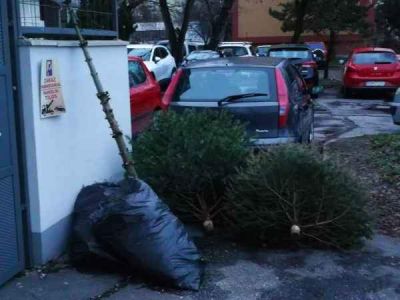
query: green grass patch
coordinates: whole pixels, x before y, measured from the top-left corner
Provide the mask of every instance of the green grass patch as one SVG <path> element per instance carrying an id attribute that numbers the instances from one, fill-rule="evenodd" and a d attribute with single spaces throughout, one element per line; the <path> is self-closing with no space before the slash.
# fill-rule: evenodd
<path id="1" fill-rule="evenodd" d="M 376 166 L 379 172 L 383 175 L 384 179 L 390 182 L 395 182 L 400 180 L 400 134 L 385 134 L 371 137 L 371 144 L 370 159 L 372 163 Z"/>

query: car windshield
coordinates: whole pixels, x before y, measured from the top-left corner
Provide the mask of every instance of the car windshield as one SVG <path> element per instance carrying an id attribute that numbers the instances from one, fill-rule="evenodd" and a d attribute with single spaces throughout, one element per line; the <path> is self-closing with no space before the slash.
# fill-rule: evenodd
<path id="1" fill-rule="evenodd" d="M 135 48 L 131 49 L 128 49 L 128 55 L 135 56 L 142 58 L 145 61 L 150 61 L 151 51 L 151 49 L 147 48 Z"/>
<path id="2" fill-rule="evenodd" d="M 286 58 L 308 59 L 312 58 L 310 51 L 307 49 L 271 49 L 269 52 L 269 56 L 273 57 Z"/>
<path id="3" fill-rule="evenodd" d="M 380 63 L 385 64 L 389 64 L 396 63 L 397 59 L 395 54 L 391 52 L 364 52 L 362 53 L 357 53 L 353 55 L 353 60 L 354 64 L 363 65 L 374 64 L 378 64 Z"/>
<path id="4" fill-rule="evenodd" d="M 139 62 L 133 61 L 129 61 L 129 83 L 131 88 L 136 86 L 146 81 L 146 74 L 143 68 Z"/>
<path id="5" fill-rule="evenodd" d="M 273 86 L 274 74 L 272 69 L 246 68 L 237 68 L 215 67 L 216 68 L 185 69 L 181 77 L 176 91 L 174 97 L 174 101 L 187 101 L 191 102 L 204 101 L 218 101 L 227 97 L 235 95 L 239 95 L 253 93 L 268 94 L 268 96 L 259 96 L 243 99 L 243 101 L 272 101 L 274 92 L 269 88 Z"/>
<path id="6" fill-rule="evenodd" d="M 259 54 L 266 55 L 268 51 L 268 50 L 271 48 L 266 46 L 264 47 L 258 47 L 257 49 L 257 53 Z"/>
<path id="7" fill-rule="evenodd" d="M 188 55 L 186 59 L 189 60 L 201 60 L 213 58 L 218 58 L 219 56 L 219 54 L 218 53 L 206 52 L 192 52 L 192 53 Z"/>
<path id="8" fill-rule="evenodd" d="M 243 56 L 248 55 L 248 51 L 247 51 L 246 47 L 240 46 L 223 46 L 219 48 L 220 50 L 224 55 L 225 56 L 229 57 L 232 56 Z"/>
<path id="9" fill-rule="evenodd" d="M 306 43 L 310 48 L 315 50 L 316 49 L 325 49 L 325 47 L 324 43 L 320 42 L 308 42 L 310 43 Z"/>

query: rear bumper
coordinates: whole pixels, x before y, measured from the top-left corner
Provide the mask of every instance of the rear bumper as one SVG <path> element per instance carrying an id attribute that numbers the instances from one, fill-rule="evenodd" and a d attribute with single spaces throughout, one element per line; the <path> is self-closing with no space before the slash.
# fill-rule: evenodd
<path id="1" fill-rule="evenodd" d="M 394 92 L 399 88 L 397 87 L 355 87 L 343 86 L 347 89 L 355 92 L 360 91 L 360 92 L 365 91 L 373 91 L 380 92 L 378 91 L 387 92 Z"/>
<path id="2" fill-rule="evenodd" d="M 276 145 L 280 144 L 293 143 L 296 141 L 295 137 L 279 137 L 277 138 L 271 138 L 257 139 L 253 139 L 251 140 L 252 144 L 251 146 L 254 147 L 261 147 L 271 145 Z"/>
<path id="3" fill-rule="evenodd" d="M 343 82 L 345 88 L 357 90 L 395 90 L 400 87 L 400 78 L 394 77 L 379 78 L 369 77 L 351 77 L 345 76 Z M 367 82 L 385 82 L 385 86 L 374 86 L 376 87 L 367 86 Z"/>

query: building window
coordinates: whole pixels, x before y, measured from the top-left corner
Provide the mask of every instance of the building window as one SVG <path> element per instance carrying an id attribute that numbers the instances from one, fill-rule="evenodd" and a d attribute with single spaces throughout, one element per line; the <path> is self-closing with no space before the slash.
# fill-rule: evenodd
<path id="1" fill-rule="evenodd" d="M 72 33 L 72 25 L 68 14 L 62 0 L 17 0 L 19 4 L 19 14 L 20 24 L 23 35 L 67 34 Z M 72 5 L 77 13 L 81 29 L 89 30 L 92 35 L 100 34 L 107 32 L 111 35 L 116 35 L 116 19 L 115 0 L 72 0 Z"/>

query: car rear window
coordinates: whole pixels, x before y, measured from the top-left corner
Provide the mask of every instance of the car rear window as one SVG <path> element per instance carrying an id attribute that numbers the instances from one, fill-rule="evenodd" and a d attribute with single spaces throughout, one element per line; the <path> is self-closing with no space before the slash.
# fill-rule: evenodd
<path id="1" fill-rule="evenodd" d="M 267 68 L 263 69 L 259 68 L 233 68 L 222 67 L 218 68 L 213 68 L 185 69 L 180 79 L 173 101 L 186 101 L 190 102 L 217 101 L 230 96 L 251 93 L 257 93 L 268 94 L 268 96 L 263 96 L 243 99 L 242 101 L 275 101 L 275 86 L 275 79 L 273 69 Z"/>
<path id="2" fill-rule="evenodd" d="M 307 49 L 300 49 L 295 48 L 291 49 L 272 49 L 268 52 L 270 57 L 289 58 L 307 59 L 311 59 L 312 57 L 311 51 Z"/>
<path id="3" fill-rule="evenodd" d="M 193 52 L 187 56 L 187 60 L 202 60 L 215 58 L 219 58 L 221 56 L 216 52 Z"/>
<path id="4" fill-rule="evenodd" d="M 135 48 L 131 49 L 128 49 L 128 55 L 132 56 L 136 56 L 141 58 L 145 61 L 149 61 L 150 60 L 151 52 L 152 49 L 146 48 Z"/>
<path id="5" fill-rule="evenodd" d="M 378 52 L 374 51 L 376 52 L 369 52 L 357 53 L 353 55 L 353 59 L 352 59 L 354 64 L 364 65 L 367 64 L 389 64 L 396 63 L 397 59 L 395 54 L 391 52 Z"/>
<path id="6" fill-rule="evenodd" d="M 146 74 L 143 68 L 139 62 L 131 61 L 129 61 L 129 83 L 131 88 L 143 83 L 146 81 Z"/>
<path id="7" fill-rule="evenodd" d="M 223 46 L 225 47 L 220 47 L 219 50 L 222 51 L 225 56 L 243 56 L 248 55 L 248 52 L 246 47 L 242 46 Z"/>

